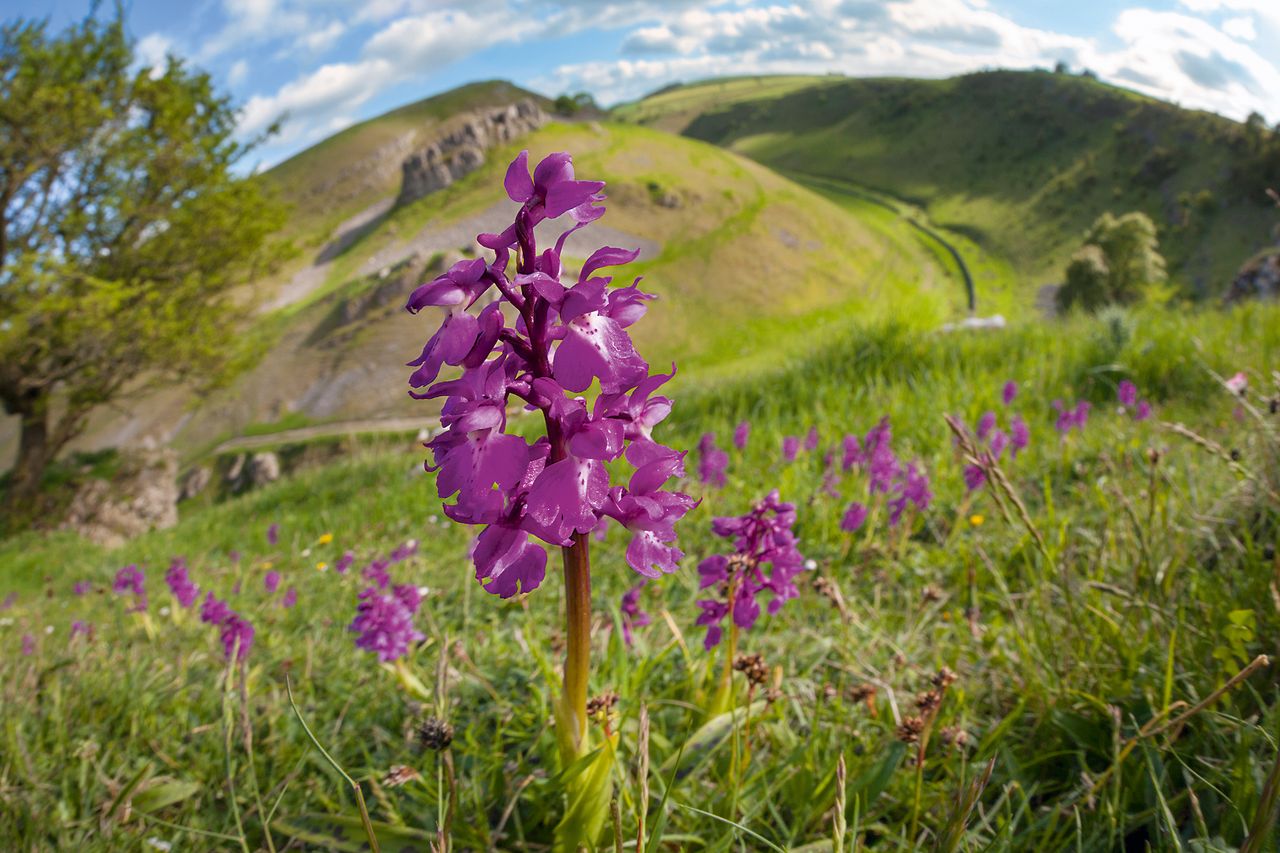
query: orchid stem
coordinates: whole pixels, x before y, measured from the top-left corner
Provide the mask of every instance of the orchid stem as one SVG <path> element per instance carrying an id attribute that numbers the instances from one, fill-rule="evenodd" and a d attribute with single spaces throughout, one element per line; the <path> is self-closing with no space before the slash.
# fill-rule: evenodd
<path id="1" fill-rule="evenodd" d="M 566 591 L 566 616 L 567 642 L 563 689 L 565 709 L 572 713 L 573 743 L 579 754 L 585 742 L 587 719 L 586 713 L 590 659 L 591 604 L 589 539 L 585 534 L 575 534 L 572 545 L 562 549 Z"/>

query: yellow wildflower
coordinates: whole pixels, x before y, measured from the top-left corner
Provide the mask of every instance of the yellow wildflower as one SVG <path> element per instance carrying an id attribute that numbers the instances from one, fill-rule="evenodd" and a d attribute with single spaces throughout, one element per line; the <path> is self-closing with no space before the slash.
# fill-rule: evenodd
<path id="1" fill-rule="evenodd" d="M 972 526 L 977 527 L 981 526 L 984 522 L 984 516 L 980 514 L 974 514 L 969 517 L 969 521 Z"/>
<path id="2" fill-rule="evenodd" d="M 321 561 L 316 564 L 317 570 L 322 571 L 326 571 L 328 567 L 327 562 Z"/>
<path id="3" fill-rule="evenodd" d="M 333 541 L 333 533 L 327 532 L 320 536 L 317 543 L 323 545 L 328 544 Z"/>

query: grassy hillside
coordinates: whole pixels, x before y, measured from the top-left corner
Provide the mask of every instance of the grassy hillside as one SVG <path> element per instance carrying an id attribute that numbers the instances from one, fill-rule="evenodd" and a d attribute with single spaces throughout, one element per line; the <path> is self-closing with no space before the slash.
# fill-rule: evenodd
<path id="1" fill-rule="evenodd" d="M 559 149 L 573 152 L 578 173 L 607 180 L 608 213 L 568 255 L 571 263 L 601 243 L 646 247 L 634 270 L 660 298 L 649 309 L 654 320 L 636 331 L 654 363 L 680 362 L 682 385 L 690 377 L 707 384 L 752 362 L 773 362 L 789 353 L 808 351 L 855 320 L 905 313 L 918 328 L 930 328 L 960 313 L 965 297 L 958 275 L 933 244 L 877 205 L 851 198 L 826 199 L 749 160 L 704 143 L 633 125 L 553 124 L 519 142 L 535 158 Z M 391 212 L 323 266 L 323 279 L 305 298 L 262 316 L 251 331 L 261 354 L 255 366 L 228 388 L 201 401 L 192 414 L 183 413 L 190 400 L 175 392 L 156 395 L 126 413 L 102 411 L 89 436 L 91 447 L 160 432 L 191 459 L 231 436 L 317 422 L 426 415 L 429 405 L 407 398 L 405 367 L 434 329 L 435 317 L 411 317 L 399 309 L 432 260 L 439 264 L 474 248 L 474 233 L 503 228 L 515 210 L 501 190 L 502 174 L 517 150 L 515 145 L 492 151 L 484 167 L 445 190 Z M 385 274 L 416 253 L 416 259 L 392 275 Z M 376 304 L 350 311 L 376 294 Z M 299 158 L 320 156 L 323 145 Z"/>
<path id="2" fill-rule="evenodd" d="M 1028 288 L 1059 279 L 1067 257 L 1078 245 L 1080 233 L 1103 211 L 1145 210 L 1156 223 L 1175 279 L 1197 295 L 1218 295 L 1241 262 L 1271 240 L 1271 217 L 1264 215 L 1266 197 L 1241 174 L 1247 142 L 1243 126 L 1209 113 L 1190 111 L 1086 78 L 1042 72 L 989 72 L 942 80 L 811 78 L 739 78 L 670 89 L 614 111 L 620 120 L 652 125 L 725 146 L 781 170 L 852 181 L 923 205 L 937 223 L 966 234 L 1009 260 Z"/>

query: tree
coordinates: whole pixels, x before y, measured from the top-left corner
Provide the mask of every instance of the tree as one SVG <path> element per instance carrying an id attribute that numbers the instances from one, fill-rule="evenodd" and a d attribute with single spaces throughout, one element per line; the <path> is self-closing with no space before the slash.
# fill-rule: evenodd
<path id="1" fill-rule="evenodd" d="M 1139 212 L 1133 212 L 1117 217 L 1108 212 L 1101 215 L 1086 233 L 1082 247 L 1072 257 L 1066 272 L 1066 282 L 1057 294 L 1059 307 L 1065 309 L 1078 306 L 1091 311 L 1108 304 L 1132 302 L 1140 295 L 1142 287 L 1164 281 L 1167 277 L 1165 261 L 1159 253 L 1156 227 L 1149 217 Z"/>
<path id="2" fill-rule="evenodd" d="M 233 168 L 260 140 L 242 144 L 234 139 L 237 112 L 206 75 L 169 56 L 163 68 L 133 68 L 134 55 L 121 18 L 102 22 L 93 16 L 52 36 L 45 22 L 19 20 L 0 28 L 0 404 L 20 421 L 19 455 L 11 476 L 9 499 L 12 505 L 35 496 L 48 463 L 84 427 L 90 411 L 127 391 L 186 377 L 201 386 L 217 379 L 232 361 L 236 332 L 252 306 L 241 285 L 280 255 L 280 243 L 267 239 L 284 221 L 284 208 L 267 196 L 259 180 L 237 176 Z"/>

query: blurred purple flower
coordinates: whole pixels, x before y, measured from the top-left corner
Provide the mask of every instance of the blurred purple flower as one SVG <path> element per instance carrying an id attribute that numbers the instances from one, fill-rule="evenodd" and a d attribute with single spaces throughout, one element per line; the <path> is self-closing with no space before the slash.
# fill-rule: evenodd
<path id="1" fill-rule="evenodd" d="M 82 597 L 93 590 L 93 582 L 85 580 L 87 581 L 78 581 L 73 588 L 73 593 L 78 597 Z M 4 607 L 0 607 L 0 609 L 5 609 Z"/>
<path id="2" fill-rule="evenodd" d="M 1141 400 L 1136 405 L 1133 417 L 1135 421 L 1144 421 L 1150 418 L 1152 412 L 1152 408 L 1149 402 L 1145 400 Z"/>
<path id="3" fill-rule="evenodd" d="M 181 607 L 188 608 L 192 606 L 199 596 L 199 586 L 190 580 L 188 569 L 185 559 L 181 557 L 175 557 L 172 561 L 165 575 L 165 580 L 169 588 Z"/>
<path id="4" fill-rule="evenodd" d="M 927 475 L 914 463 L 908 463 L 893 484 L 897 494 L 888 501 L 889 513 L 888 521 L 891 527 L 897 525 L 908 505 L 914 505 L 918 511 L 923 512 L 930 506 L 933 496 Z"/>
<path id="5" fill-rule="evenodd" d="M 252 647 L 255 636 L 255 630 L 249 622 L 234 612 L 229 612 L 227 616 L 220 624 L 220 639 L 222 643 L 224 652 L 224 658 L 229 661 L 234 653 L 238 662 L 243 662 L 247 657 Z"/>
<path id="6" fill-rule="evenodd" d="M 1011 454 L 1015 459 L 1019 452 L 1027 447 L 1029 443 L 1029 429 L 1025 421 L 1020 416 L 1016 415 L 1011 419 L 1009 433 L 1009 440 L 1011 448 Z"/>
<path id="7" fill-rule="evenodd" d="M 969 492 L 975 491 L 981 488 L 986 483 L 987 479 L 984 469 L 979 465 L 966 465 L 963 471 L 963 475 L 966 487 Z"/>
<path id="8" fill-rule="evenodd" d="M 1 612 L 11 609 L 17 601 L 17 593 L 10 592 L 0 603 L 0 612 Z M 78 583 L 76 587 L 80 587 Z"/>
<path id="9" fill-rule="evenodd" d="M 394 549 L 388 557 L 390 563 L 399 563 L 412 557 L 418 553 L 419 544 L 416 539 L 411 539 Z"/>
<path id="10" fill-rule="evenodd" d="M 277 545 L 279 540 L 279 523 L 272 523 L 267 530 L 266 537 L 269 544 L 273 546 Z"/>
<path id="11" fill-rule="evenodd" d="M 32 656 L 36 649 L 36 642 L 34 637 L 30 633 L 21 635 L 21 651 L 23 656 Z"/>
<path id="12" fill-rule="evenodd" d="M 135 564 L 130 564 L 118 570 L 113 583 L 113 591 L 117 594 L 128 594 L 133 596 L 135 600 L 131 611 L 142 611 L 147 608 L 148 600 L 145 588 L 145 576 L 142 570 Z"/>
<path id="13" fill-rule="evenodd" d="M 643 579 L 636 585 L 627 590 L 622 597 L 620 606 L 623 635 L 625 644 L 629 647 L 634 644 L 633 630 L 651 624 L 651 616 L 639 607 L 639 595 L 648 582 L 648 579 Z"/>
<path id="14" fill-rule="evenodd" d="M 979 441 L 986 441 L 991 432 L 996 427 L 996 414 L 992 411 L 985 411 L 977 423 L 976 435 Z"/>
<path id="15" fill-rule="evenodd" d="M 223 601 L 217 598 L 212 591 L 208 591 L 200 609 L 200 615 L 201 621 L 207 624 L 219 625 L 233 614 L 229 606 Z"/>
<path id="16" fill-rule="evenodd" d="M 374 559 L 370 563 L 362 572 L 362 576 L 367 580 L 374 584 L 381 590 L 386 588 L 390 582 L 390 576 L 388 572 L 389 561 L 381 559 Z"/>
<path id="17" fill-rule="evenodd" d="M 736 427 L 733 434 L 733 443 L 737 449 L 742 450 L 746 448 L 748 442 L 751 429 L 750 421 L 742 420 Z"/>
<path id="18" fill-rule="evenodd" d="M 345 551 L 338 559 L 335 563 L 334 569 L 337 574 L 346 574 L 350 567 L 355 561 L 355 554 L 351 551 Z"/>
<path id="19" fill-rule="evenodd" d="M 1010 443 L 1010 436 L 1001 430 L 995 429 L 992 433 L 988 445 L 992 454 L 996 459 L 1000 459 Z"/>
<path id="20" fill-rule="evenodd" d="M 795 436 L 787 436 L 783 438 L 782 451 L 784 459 L 788 462 L 794 461 L 798 454 L 800 447 L 800 439 Z"/>
<path id="21" fill-rule="evenodd" d="M 1011 380 L 1006 382 L 1003 387 L 1001 397 L 1003 404 L 1007 406 L 1011 404 L 1016 397 L 1018 392 L 1018 386 L 1015 381 Z"/>
<path id="22" fill-rule="evenodd" d="M 295 606 L 297 601 L 297 591 L 295 586 L 289 586 L 281 600 L 281 606 L 286 609 L 289 609 Z"/>
<path id="23" fill-rule="evenodd" d="M 393 586 L 392 594 L 401 602 L 411 615 L 416 615 L 420 607 L 423 597 L 416 586 L 406 584 Z"/>
<path id="24" fill-rule="evenodd" d="M 868 509 L 864 504 L 857 502 L 853 502 L 849 506 L 843 516 L 839 527 L 844 531 L 852 533 L 860 529 L 865 522 L 868 515 Z"/>
<path id="25" fill-rule="evenodd" d="M 725 472 L 729 463 L 728 454 L 716 446 L 714 433 L 707 432 L 703 435 L 698 446 L 699 454 L 698 474 L 701 482 L 720 488 L 724 487 L 726 483 Z"/>
<path id="26" fill-rule="evenodd" d="M 1117 396 L 1120 404 L 1126 407 L 1131 407 L 1136 404 L 1138 397 L 1138 389 L 1134 383 L 1127 379 L 1120 382 L 1117 391 Z"/>
<path id="27" fill-rule="evenodd" d="M 813 451 L 820 445 L 820 435 L 816 426 L 812 426 L 808 432 L 804 444 L 805 451 Z"/>
<path id="28" fill-rule="evenodd" d="M 88 639 L 92 639 L 93 631 L 93 627 L 89 623 L 79 620 L 74 620 L 71 626 L 69 638 L 72 639 L 79 635 L 83 635 Z"/>
<path id="29" fill-rule="evenodd" d="M 408 651 L 409 645 L 426 638 L 413 627 L 412 614 L 401 599 L 391 594 L 382 594 L 372 586 L 360 593 L 356 616 L 348 630 L 361 634 L 355 641 L 357 647 L 377 654 L 379 661 L 390 662 L 402 656 Z"/>
<path id="30" fill-rule="evenodd" d="M 267 593 L 274 594 L 277 590 L 281 581 L 281 576 L 279 572 L 271 570 L 264 574 L 263 579 L 264 587 Z"/>

